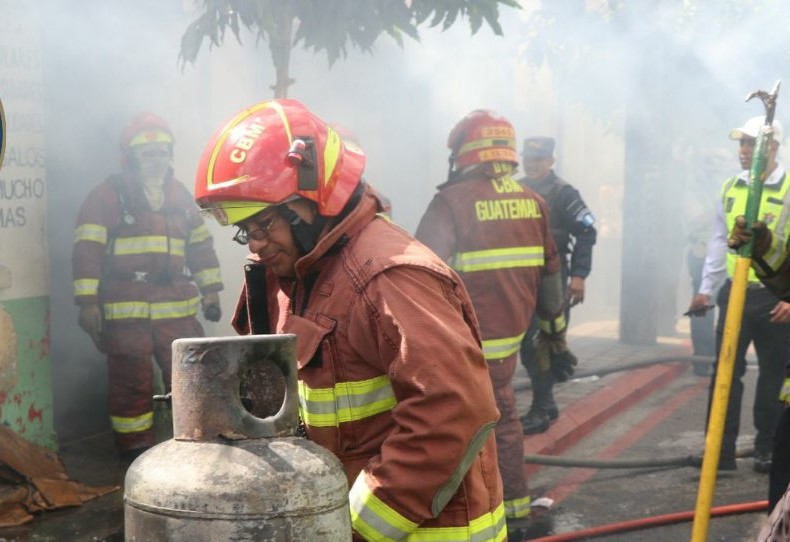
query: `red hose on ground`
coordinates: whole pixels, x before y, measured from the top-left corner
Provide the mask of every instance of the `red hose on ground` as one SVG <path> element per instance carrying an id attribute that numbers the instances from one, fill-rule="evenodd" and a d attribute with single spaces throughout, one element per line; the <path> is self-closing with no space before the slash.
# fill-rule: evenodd
<path id="1" fill-rule="evenodd" d="M 529 542 L 569 542 L 612 534 L 693 520 L 694 511 L 687 511 L 650 517 L 641 519 L 609 524 L 573 532 L 559 534 L 530 540 Z M 767 500 L 722 506 L 711 508 L 711 517 L 721 516 L 763 511 L 767 510 L 768 504 Z"/>

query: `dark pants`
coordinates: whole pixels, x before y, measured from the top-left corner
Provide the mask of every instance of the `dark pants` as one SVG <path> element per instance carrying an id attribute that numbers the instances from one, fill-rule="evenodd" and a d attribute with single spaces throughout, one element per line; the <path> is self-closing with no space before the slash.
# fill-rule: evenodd
<path id="1" fill-rule="evenodd" d="M 777 427 L 774 442 L 773 453 L 774 461 L 772 461 L 769 476 L 768 513 L 770 513 L 776 505 L 782 498 L 790 483 L 790 408 L 785 407 Z"/>
<path id="2" fill-rule="evenodd" d="M 753 409 L 753 417 L 756 434 L 754 446 L 757 452 L 766 452 L 772 450 L 772 441 L 782 410 L 778 397 L 783 383 L 788 353 L 788 336 L 790 324 L 770 324 L 770 311 L 779 302 L 778 298 L 765 288 L 749 288 L 746 293 L 743 318 L 735 357 L 733 377 L 727 410 L 721 453 L 721 457 L 734 457 L 739 427 L 741 404 L 744 386 L 742 381 L 746 368 L 745 356 L 749 345 L 753 344 L 757 355 L 759 372 Z M 719 293 L 717 301 L 721 313 L 716 330 L 716 348 L 717 360 L 720 351 L 726 317 L 726 311 L 732 282 L 727 281 Z M 709 411 L 716 379 L 715 372 L 711 380 L 709 398 Z"/>
<path id="3" fill-rule="evenodd" d="M 694 356 L 700 356 L 713 357 L 715 354 L 716 344 L 714 328 L 715 328 L 715 311 L 707 311 L 704 316 L 696 316 L 690 318 L 690 329 L 693 352 Z M 705 257 L 698 257 L 690 252 L 687 255 L 687 260 L 688 270 L 691 278 L 692 292 L 698 292 L 702 281 L 702 273 Z"/>

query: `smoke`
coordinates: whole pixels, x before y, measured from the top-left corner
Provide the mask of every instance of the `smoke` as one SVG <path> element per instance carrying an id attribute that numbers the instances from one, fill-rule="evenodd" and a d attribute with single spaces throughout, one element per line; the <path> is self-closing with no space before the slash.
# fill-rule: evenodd
<path id="1" fill-rule="evenodd" d="M 672 245 L 670 294 L 682 305 L 691 296 L 683 260 L 685 214 L 711 204 L 724 177 L 711 181 L 703 165 L 708 154 L 732 151 L 728 174 L 737 172 L 736 146 L 727 140 L 727 131 L 760 111 L 756 104 L 743 105 L 742 98 L 756 87 L 769 87 L 780 77 L 786 54 L 787 11 L 780 2 L 757 2 L 732 13 L 734 2 L 697 3 L 699 12 L 657 11 L 656 3 L 637 3 L 629 11 L 617 12 L 606 2 L 572 2 L 556 19 L 538 20 L 539 9 L 567 3 L 527 1 L 522 12 L 502 8 L 503 37 L 484 27 L 472 38 L 465 20 L 446 30 L 422 28 L 420 43 L 406 38 L 403 49 L 383 35 L 371 55 L 354 50 L 330 68 L 325 56 L 298 49 L 292 52 L 290 97 L 300 100 L 327 121 L 349 127 L 369 156 L 364 177 L 392 200 L 395 221 L 413 232 L 437 186 L 447 178 L 447 134 L 461 117 L 478 107 L 496 110 L 511 120 L 519 136 L 550 135 L 557 139 L 557 172 L 577 187 L 597 218 L 599 236 L 585 304 L 573 310 L 572 323 L 618 317 L 621 260 L 626 153 L 625 125 L 633 110 L 658 108 L 672 119 L 669 132 L 655 134 L 673 148 L 664 170 L 675 177 L 672 194 L 658 190 L 659 197 L 674 198 L 680 229 L 670 238 L 655 241 Z M 76 324 L 77 312 L 71 301 L 70 261 L 74 221 L 80 205 L 91 188 L 119 168 L 118 133 L 125 120 L 138 111 L 151 111 L 167 119 L 176 134 L 175 173 L 191 190 L 200 155 L 211 134 L 238 110 L 273 96 L 274 71 L 266 44 L 243 32 L 241 45 L 229 34 L 221 48 L 202 50 L 195 65 L 179 66 L 180 36 L 201 9 L 192 2 L 93 0 L 52 0 L 46 4 L 42 26 L 47 177 L 49 202 L 48 237 L 51 269 L 53 360 L 59 425 L 66 434 L 83 433 L 105 422 L 97 404 L 103 403 L 103 360 Z M 231 231 L 211 224 L 226 286 L 222 296 L 224 316 L 221 324 L 204 324 L 210 335 L 232 334 L 228 322 L 239 290 L 245 251 L 230 241 Z M 676 37 L 648 58 L 663 60 L 668 80 L 661 103 L 636 101 L 631 92 L 644 69 L 645 35 L 670 32 Z M 2 14 L 11 0 L 0 0 L 0 30 L 11 23 Z M 781 101 L 778 118 L 785 119 Z M 714 10 L 726 12 L 714 20 Z"/>

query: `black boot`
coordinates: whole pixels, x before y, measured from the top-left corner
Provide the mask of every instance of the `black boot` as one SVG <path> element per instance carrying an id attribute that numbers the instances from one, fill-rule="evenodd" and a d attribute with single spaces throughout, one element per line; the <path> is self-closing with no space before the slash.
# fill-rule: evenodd
<path id="1" fill-rule="evenodd" d="M 533 400 L 529 411 L 526 415 L 521 417 L 522 426 L 525 434 L 536 434 L 545 432 L 549 427 L 550 423 L 558 418 L 559 413 L 558 408 L 553 396 L 553 378 L 549 375 L 542 375 L 532 380 Z"/>

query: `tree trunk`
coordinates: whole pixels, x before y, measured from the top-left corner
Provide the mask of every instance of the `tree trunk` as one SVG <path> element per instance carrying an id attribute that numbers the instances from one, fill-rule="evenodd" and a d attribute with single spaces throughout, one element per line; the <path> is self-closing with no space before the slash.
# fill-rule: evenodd
<path id="1" fill-rule="evenodd" d="M 275 84 L 270 87 L 274 90 L 274 97 L 277 99 L 287 97 L 289 87 L 295 80 L 290 78 L 289 74 L 290 54 L 292 48 L 293 32 L 293 6 L 291 0 L 284 0 L 282 3 L 282 9 L 278 15 L 276 22 L 277 33 L 276 37 L 273 36 L 270 42 L 270 51 L 275 69 L 276 77 Z"/>
<path id="2" fill-rule="evenodd" d="M 627 100 L 625 171 L 623 210 L 623 237 L 620 314 L 620 340 L 627 344 L 654 345 L 660 330 L 665 333 L 668 327 L 674 327 L 673 316 L 679 263 L 672 256 L 675 233 L 681 221 L 679 201 L 674 195 L 671 168 L 672 132 L 668 85 L 666 52 L 660 34 L 644 37 L 651 46 L 643 48 L 644 54 L 635 68 L 635 75 Z"/>

